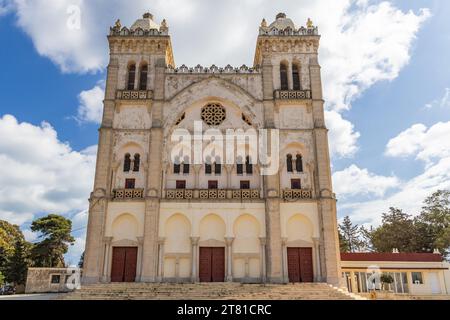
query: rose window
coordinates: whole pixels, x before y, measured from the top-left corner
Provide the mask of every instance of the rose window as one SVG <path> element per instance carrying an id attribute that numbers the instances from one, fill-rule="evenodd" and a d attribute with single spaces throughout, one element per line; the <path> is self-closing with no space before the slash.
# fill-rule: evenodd
<path id="1" fill-rule="evenodd" d="M 201 109 L 201 119 L 207 124 L 211 126 L 218 126 L 222 124 L 226 118 L 226 111 L 225 109 L 222 105 L 214 103 L 213 104 L 209 104 Z"/>

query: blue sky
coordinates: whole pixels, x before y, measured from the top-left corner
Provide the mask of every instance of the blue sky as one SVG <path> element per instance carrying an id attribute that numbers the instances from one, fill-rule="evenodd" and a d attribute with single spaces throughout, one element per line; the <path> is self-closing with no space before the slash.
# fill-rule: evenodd
<path id="1" fill-rule="evenodd" d="M 279 1 L 253 0 L 237 1 L 175 0 L 150 2 L 142 0 L 128 1 L 34 0 L 0 0 L 0 58 L 3 62 L 0 74 L 0 156 L 10 165 L 0 172 L 0 218 L 19 224 L 31 241 L 37 236 L 28 231 L 31 220 L 49 212 L 59 212 L 73 219 L 77 244 L 68 256 L 69 263 L 75 263 L 84 245 L 87 201 L 91 187 L 98 133 L 98 113 L 101 108 L 101 95 L 108 56 L 106 34 L 116 18 L 121 17 L 123 24 L 130 24 L 146 10 L 152 11 L 157 21 L 168 18 L 177 65 L 239 65 L 252 63 L 258 26 L 264 16 L 270 23 L 278 12 L 284 11 L 300 26 L 310 16 L 318 25 L 322 35 L 321 62 L 323 71 L 333 164 L 335 190 L 339 199 L 339 218 L 349 214 L 357 223 L 379 223 L 381 215 L 390 206 L 398 206 L 413 214 L 417 214 L 424 197 L 439 188 L 450 188 L 450 90 L 450 19 L 450 2 L 442 0 L 380 1 L 373 0 L 301 1 Z M 68 8 L 74 5 L 81 10 L 81 29 L 67 30 Z"/>

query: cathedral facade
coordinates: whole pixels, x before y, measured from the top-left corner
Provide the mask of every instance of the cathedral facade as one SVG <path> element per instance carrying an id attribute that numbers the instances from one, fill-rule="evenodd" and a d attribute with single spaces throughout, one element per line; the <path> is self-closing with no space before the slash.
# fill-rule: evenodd
<path id="1" fill-rule="evenodd" d="M 254 283 L 323 282 L 338 285 L 340 278 L 340 265 L 336 211 L 336 200 L 332 190 L 331 173 L 327 131 L 324 120 L 324 105 L 318 52 L 320 37 L 317 29 L 309 19 L 306 26 L 298 28 L 281 12 L 270 26 L 264 19 L 259 30 L 253 67 L 175 67 L 167 22 L 156 23 L 148 12 L 129 28 L 117 21 L 109 34 L 110 57 L 106 85 L 103 120 L 99 133 L 98 153 L 94 188 L 90 198 L 89 217 L 83 276 L 84 283 L 115 282 L 225 282 L 230 281 Z M 222 153 L 209 146 L 205 134 L 209 130 L 225 135 L 229 132 L 268 132 L 266 140 L 278 140 L 277 155 L 271 159 L 276 170 L 266 170 L 256 150 L 261 141 L 252 144 L 249 138 L 240 142 L 244 152 L 230 161 L 230 150 Z M 191 152 L 174 152 L 180 141 L 177 131 L 193 137 L 203 151 L 200 162 Z"/>

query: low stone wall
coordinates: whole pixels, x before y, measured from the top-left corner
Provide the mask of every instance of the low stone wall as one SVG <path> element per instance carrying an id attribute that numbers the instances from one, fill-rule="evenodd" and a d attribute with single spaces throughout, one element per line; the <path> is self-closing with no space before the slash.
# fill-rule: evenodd
<path id="1" fill-rule="evenodd" d="M 25 293 L 62 293 L 71 291 L 67 285 L 68 281 L 73 280 L 74 277 L 71 278 L 72 275 L 81 274 L 81 269 L 65 268 L 28 268 L 27 279 Z"/>

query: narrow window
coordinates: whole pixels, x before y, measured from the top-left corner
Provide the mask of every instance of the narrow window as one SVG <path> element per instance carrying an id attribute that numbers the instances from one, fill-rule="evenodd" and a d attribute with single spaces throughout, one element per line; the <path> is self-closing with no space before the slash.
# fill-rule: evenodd
<path id="1" fill-rule="evenodd" d="M 280 76 L 281 86 L 281 90 L 288 90 L 288 80 L 287 65 L 283 63 L 281 63 L 280 66 Z"/>
<path id="2" fill-rule="evenodd" d="M 131 155 L 127 153 L 125 156 L 124 161 L 124 166 L 123 171 L 125 172 L 129 172 L 131 169 Z"/>
<path id="3" fill-rule="evenodd" d="M 135 88 L 135 82 L 136 70 L 136 66 L 133 64 L 129 66 L 128 73 L 128 78 L 127 89 L 130 90 L 134 90 Z"/>
<path id="4" fill-rule="evenodd" d="M 143 65 L 142 67 L 141 65 L 140 75 L 139 90 L 145 91 L 146 89 L 147 91 L 147 83 L 148 71 L 148 67 L 147 65 Z"/>
<path id="5" fill-rule="evenodd" d="M 125 182 L 125 189 L 134 189 L 135 187 L 135 179 L 126 179 Z"/>
<path id="6" fill-rule="evenodd" d="M 252 175 L 253 173 L 253 165 L 251 161 L 251 159 L 248 155 L 246 158 L 246 172 L 248 175 Z"/>
<path id="7" fill-rule="evenodd" d="M 412 272 L 412 283 L 415 284 L 423 284 L 423 280 L 422 273 L 420 272 Z"/>
<path id="8" fill-rule="evenodd" d="M 291 189 L 298 190 L 302 189 L 301 188 L 301 180 L 299 179 L 292 179 L 291 182 Z"/>
<path id="9" fill-rule="evenodd" d="M 215 174 L 217 175 L 221 175 L 222 171 L 222 166 L 220 162 L 220 160 L 216 162 L 214 166 L 215 166 Z"/>
<path id="10" fill-rule="evenodd" d="M 176 157 L 174 164 L 174 170 L 173 168 L 174 174 L 180 174 L 181 172 L 181 166 L 179 157 Z"/>
<path id="11" fill-rule="evenodd" d="M 286 158 L 286 162 L 287 170 L 288 173 L 292 173 L 293 171 L 293 159 L 291 154 L 288 154 Z"/>
<path id="12" fill-rule="evenodd" d="M 183 174 L 188 175 L 190 174 L 190 164 L 188 163 L 184 163 L 183 166 Z"/>
<path id="13" fill-rule="evenodd" d="M 293 72 L 292 70 L 293 78 L 293 90 L 301 90 L 300 79 L 300 74 L 298 65 L 293 65 Z"/>
<path id="14" fill-rule="evenodd" d="M 301 155 L 297 155 L 296 160 L 296 171 L 300 173 L 303 172 L 303 160 Z"/>
<path id="15" fill-rule="evenodd" d="M 139 172 L 140 170 L 140 156 L 139 154 L 135 154 L 134 156 L 133 171 L 135 172 Z"/>
<path id="16" fill-rule="evenodd" d="M 208 181 L 208 189 L 218 189 L 218 181 L 216 180 L 212 180 Z"/>
<path id="17" fill-rule="evenodd" d="M 184 180 L 177 180 L 176 183 L 176 189 L 186 189 L 186 181 Z"/>
<path id="18" fill-rule="evenodd" d="M 250 181 L 240 181 L 240 189 L 241 189 L 245 190 L 250 189 Z"/>
<path id="19" fill-rule="evenodd" d="M 243 167 L 242 158 L 240 157 L 237 158 L 237 163 L 236 168 L 238 176 L 239 175 L 243 175 Z"/>
<path id="20" fill-rule="evenodd" d="M 205 174 L 210 175 L 212 174 L 212 166 L 210 157 L 208 156 L 206 160 L 205 167 Z"/>

